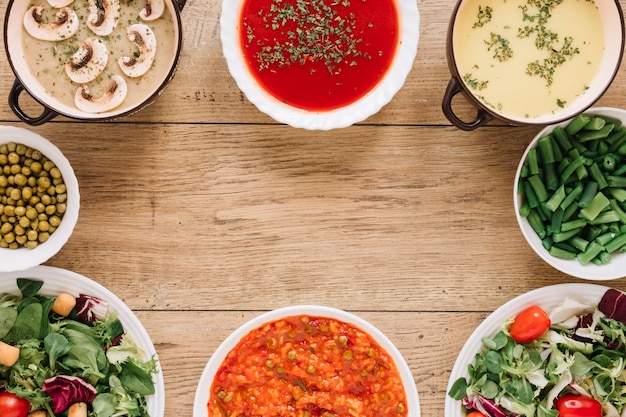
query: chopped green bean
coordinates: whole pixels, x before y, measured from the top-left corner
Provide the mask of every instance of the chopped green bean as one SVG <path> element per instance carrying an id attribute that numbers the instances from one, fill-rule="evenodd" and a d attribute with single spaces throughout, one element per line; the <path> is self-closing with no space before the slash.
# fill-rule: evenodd
<path id="1" fill-rule="evenodd" d="M 618 214 L 613 210 L 607 210 L 599 214 L 593 219 L 589 220 L 589 224 L 593 225 L 608 224 L 614 223 L 620 221 Z M 609 224 L 609 228 L 611 227 Z"/>
<path id="2" fill-rule="evenodd" d="M 610 124 L 607 124 L 598 130 L 588 130 L 583 132 L 579 132 L 577 136 L 580 141 L 583 142 L 594 140 L 603 139 L 607 137 L 613 131 L 614 125 Z"/>
<path id="3" fill-rule="evenodd" d="M 607 121 L 603 118 L 598 116 L 594 116 L 584 125 L 583 129 L 586 130 L 599 130 L 605 126 Z"/>
<path id="4" fill-rule="evenodd" d="M 591 201 L 591 202 L 588 206 L 581 209 L 580 214 L 586 219 L 591 221 L 595 219 L 606 207 L 610 205 L 610 201 L 602 192 L 598 192 Z"/>
<path id="5" fill-rule="evenodd" d="M 569 231 L 573 229 L 580 229 L 586 226 L 588 222 L 584 219 L 577 219 L 575 220 L 569 221 L 561 223 L 561 229 L 559 229 L 563 232 Z"/>
<path id="6" fill-rule="evenodd" d="M 527 161 L 529 169 L 529 173 L 531 176 L 534 175 L 538 175 L 540 172 L 538 157 L 538 152 L 536 148 L 533 148 L 528 151 L 526 162 Z"/>
<path id="7" fill-rule="evenodd" d="M 554 213 L 566 197 L 565 187 L 562 183 L 556 190 L 546 203 L 546 207 Z"/>
<path id="8" fill-rule="evenodd" d="M 538 207 L 539 203 L 538 199 L 535 192 L 532 187 L 528 181 L 524 181 L 523 185 L 525 198 L 528 202 L 530 208 L 534 208 Z"/>
<path id="9" fill-rule="evenodd" d="M 590 181 L 585 184 L 584 189 L 579 200 L 578 205 L 581 208 L 585 208 L 589 206 L 592 200 L 595 196 L 598 190 L 598 187 L 597 183 L 593 181 Z"/>
<path id="10" fill-rule="evenodd" d="M 594 162 L 590 167 L 589 170 L 590 175 L 598 185 L 598 189 L 602 190 L 608 186 L 608 182 L 601 170 L 598 164 Z"/>
<path id="11" fill-rule="evenodd" d="M 571 204 L 579 198 L 583 191 L 583 186 L 582 184 L 578 184 L 575 188 L 570 191 L 562 202 L 561 201 L 560 208 L 561 208 L 565 210 Z"/>
<path id="12" fill-rule="evenodd" d="M 575 259 L 578 253 L 569 251 L 562 249 L 556 246 L 552 246 L 548 251 L 550 255 L 551 255 L 557 258 L 569 260 Z"/>
<path id="13" fill-rule="evenodd" d="M 602 159 L 602 166 L 604 170 L 610 172 L 614 172 L 615 169 L 619 161 L 618 157 L 615 155 L 611 153 L 605 155 Z"/>
<path id="14" fill-rule="evenodd" d="M 613 187 L 626 188 L 626 177 L 622 176 L 619 176 L 611 175 L 606 178 L 610 187 Z"/>
<path id="15" fill-rule="evenodd" d="M 576 170 L 584 164 L 584 160 L 582 156 L 580 155 L 579 155 L 570 162 L 561 173 L 561 179 L 564 181 L 568 179 L 571 175 L 573 175 Z"/>
<path id="16" fill-rule="evenodd" d="M 554 242 L 558 243 L 559 242 L 563 242 L 567 241 L 580 233 L 583 229 L 584 228 L 577 228 L 575 229 L 571 229 L 571 230 L 554 233 L 552 236 Z"/>
<path id="17" fill-rule="evenodd" d="M 610 152 L 615 152 L 622 144 L 626 142 L 626 129 L 621 129 L 615 131 L 610 135 L 606 139 L 606 143 L 610 146 L 609 149 Z"/>
<path id="18" fill-rule="evenodd" d="M 574 135 L 584 128 L 591 119 L 589 115 L 582 113 L 573 118 L 571 122 L 569 122 L 564 131 L 569 135 Z"/>
<path id="19" fill-rule="evenodd" d="M 546 188 L 542 180 L 539 175 L 533 175 L 528 178 L 528 181 L 534 190 L 536 195 L 539 202 L 545 202 L 548 198 L 548 193 Z"/>
<path id="20" fill-rule="evenodd" d="M 626 245 L 626 234 L 621 234 L 616 236 L 611 240 L 604 245 L 607 252 L 611 253 L 617 250 Z"/>
<path id="21" fill-rule="evenodd" d="M 586 250 L 577 254 L 577 258 L 581 264 L 586 264 L 590 262 L 594 258 L 601 253 L 604 249 L 604 247 L 596 242 L 590 242 Z"/>
<path id="22" fill-rule="evenodd" d="M 550 228 L 553 233 L 555 233 L 561 230 L 561 227 L 563 218 L 564 210 L 560 207 L 555 210 L 551 220 Z"/>
<path id="23" fill-rule="evenodd" d="M 613 198 L 622 203 L 626 200 L 626 190 L 622 188 L 609 188 L 609 192 Z"/>
<path id="24" fill-rule="evenodd" d="M 573 247 L 579 251 L 584 251 L 587 247 L 589 243 L 589 241 L 579 236 L 575 236 L 567 240 L 567 244 L 568 243 Z"/>
<path id="25" fill-rule="evenodd" d="M 543 222 L 536 209 L 531 209 L 529 213 L 527 218 L 531 226 L 537 235 L 542 239 L 546 236 L 545 228 L 544 227 Z"/>
<path id="26" fill-rule="evenodd" d="M 537 140 L 537 147 L 541 160 L 544 165 L 551 164 L 555 162 L 554 152 L 552 147 L 551 136 L 552 135 L 548 135 L 541 138 Z"/>

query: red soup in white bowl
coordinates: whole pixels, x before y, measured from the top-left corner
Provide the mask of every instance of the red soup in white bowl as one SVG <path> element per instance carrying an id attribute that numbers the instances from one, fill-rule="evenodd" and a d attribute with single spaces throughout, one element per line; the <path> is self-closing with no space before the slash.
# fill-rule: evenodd
<path id="1" fill-rule="evenodd" d="M 221 36 L 224 54 L 231 74 L 248 99 L 262 111 L 278 121 L 295 127 L 325 130 L 348 126 L 365 119 L 378 111 L 389 102 L 402 86 L 412 66 L 416 53 L 419 34 L 419 14 L 415 2 L 410 0 L 373 0 L 356 2 L 325 0 L 312 2 L 307 0 L 223 0 L 221 20 Z"/>

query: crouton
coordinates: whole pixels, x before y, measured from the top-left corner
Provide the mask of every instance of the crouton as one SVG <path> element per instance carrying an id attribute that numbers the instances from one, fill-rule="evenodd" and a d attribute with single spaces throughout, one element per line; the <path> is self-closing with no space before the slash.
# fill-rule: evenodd
<path id="1" fill-rule="evenodd" d="M 3 365 L 9 367 L 13 366 L 19 357 L 19 348 L 0 341 L 0 365 Z"/>
<path id="2" fill-rule="evenodd" d="M 66 293 L 60 293 L 56 298 L 53 303 L 51 307 L 52 311 L 62 316 L 68 316 L 76 304 L 76 299 L 73 295 Z"/>

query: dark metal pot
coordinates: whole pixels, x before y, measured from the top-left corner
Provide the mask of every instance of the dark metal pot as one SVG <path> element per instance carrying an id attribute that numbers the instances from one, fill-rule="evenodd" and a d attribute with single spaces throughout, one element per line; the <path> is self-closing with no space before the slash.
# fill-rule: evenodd
<path id="1" fill-rule="evenodd" d="M 511 125 L 523 126 L 534 125 L 540 126 L 554 124 L 571 118 L 589 108 L 603 95 L 610 85 L 618 72 L 624 51 L 624 17 L 619 0 L 600 0 L 596 2 L 604 27 L 605 51 L 599 70 L 588 89 L 573 102 L 559 110 L 548 114 L 536 117 L 515 117 L 500 112 L 481 101 L 463 80 L 456 63 L 454 45 L 453 41 L 456 28 L 455 24 L 460 7 L 469 0 L 458 0 L 448 26 L 446 48 L 447 60 L 451 76 L 442 101 L 442 109 L 444 114 L 453 125 L 460 129 L 468 131 L 473 130 L 493 120 L 498 120 Z M 473 120 L 467 121 L 462 120 L 454 111 L 452 101 L 460 93 L 477 111 L 476 115 Z"/>
<path id="2" fill-rule="evenodd" d="M 5 49 L 9 63 L 16 78 L 8 98 L 9 105 L 13 112 L 23 121 L 32 126 L 41 125 L 60 115 L 79 120 L 88 121 L 105 121 L 130 115 L 138 111 L 154 101 L 168 84 L 173 77 L 177 67 L 182 47 L 182 31 L 181 12 L 187 0 L 165 0 L 165 5 L 172 17 L 175 28 L 175 52 L 170 58 L 165 76 L 153 83 L 153 88 L 147 89 L 140 100 L 135 102 L 121 105 L 111 110 L 95 113 L 88 113 L 63 103 L 47 91 L 38 80 L 36 74 L 29 67 L 26 61 L 22 37 L 24 33 L 23 19 L 26 12 L 31 6 L 31 2 L 20 0 L 9 0 L 5 15 L 4 28 L 4 39 Z M 44 107 L 40 115 L 29 115 L 20 105 L 19 101 L 20 95 L 25 92 Z"/>

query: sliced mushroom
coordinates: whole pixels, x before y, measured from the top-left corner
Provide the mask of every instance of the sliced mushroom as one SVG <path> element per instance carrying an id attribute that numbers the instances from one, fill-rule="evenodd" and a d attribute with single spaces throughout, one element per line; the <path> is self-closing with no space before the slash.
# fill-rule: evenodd
<path id="1" fill-rule="evenodd" d="M 87 25 L 96 35 L 103 36 L 110 35 L 118 23 L 120 12 L 119 0 L 89 0 L 89 8 L 90 12 L 87 21 Z"/>
<path id="2" fill-rule="evenodd" d="M 151 21 L 159 19 L 163 15 L 165 8 L 165 4 L 164 0 L 147 0 L 146 7 L 139 12 L 139 16 L 142 20 L 147 21 Z"/>
<path id="3" fill-rule="evenodd" d="M 111 77 L 111 82 L 101 97 L 97 98 L 92 96 L 87 85 L 83 85 L 76 91 L 75 98 L 75 105 L 81 110 L 87 113 L 102 113 L 113 109 L 117 107 L 125 100 L 127 93 L 127 85 L 125 80 L 120 75 L 115 75 Z"/>
<path id="4" fill-rule="evenodd" d="M 70 4 L 74 2 L 74 0 L 48 0 L 49 5 L 55 8 L 60 8 L 69 6 Z"/>
<path id="5" fill-rule="evenodd" d="M 65 69 L 68 76 L 71 80 L 77 83 L 84 84 L 92 81 L 98 77 L 106 67 L 108 60 L 108 50 L 105 43 L 100 38 L 89 38 L 84 41 L 66 64 Z"/>
<path id="6" fill-rule="evenodd" d="M 118 59 L 118 63 L 123 72 L 130 77 L 139 77 L 145 74 L 151 67 L 155 58 L 157 46 L 157 41 L 154 33 L 146 24 L 133 24 L 127 28 L 127 36 L 130 41 L 137 45 L 140 53 L 131 57 L 125 56 Z"/>
<path id="7" fill-rule="evenodd" d="M 64 7 L 60 9 L 55 13 L 54 20 L 48 23 L 44 19 L 42 15 L 44 10 L 44 6 L 33 6 L 28 10 L 24 16 L 23 23 L 26 30 L 31 36 L 37 39 L 47 41 L 59 41 L 67 39 L 75 35 L 79 28 L 79 20 L 76 14 L 70 8 Z"/>

